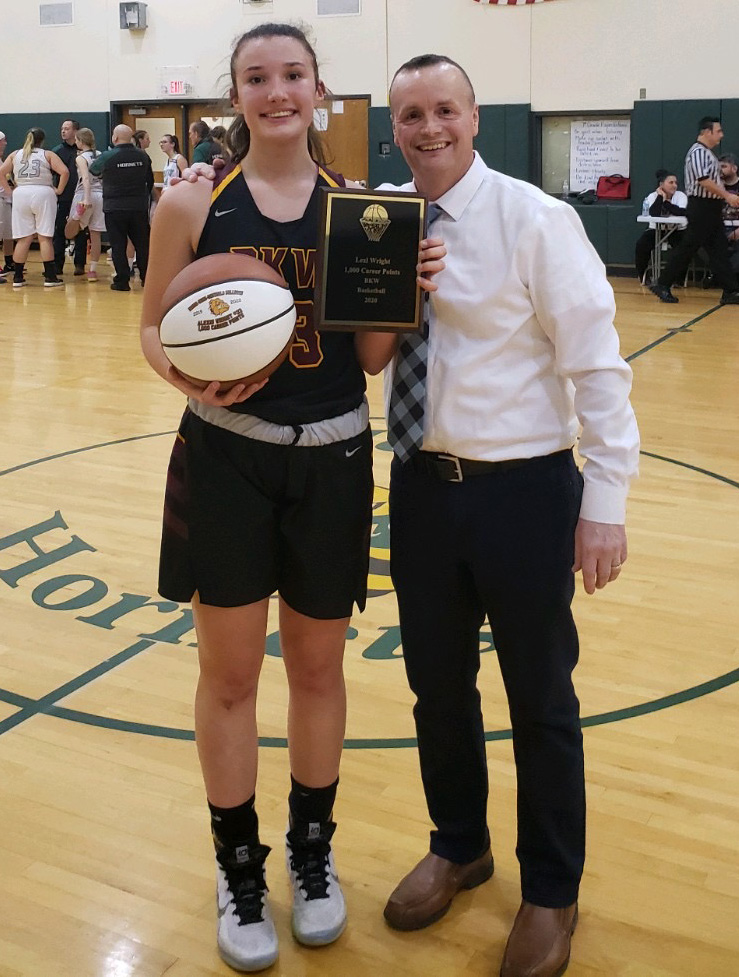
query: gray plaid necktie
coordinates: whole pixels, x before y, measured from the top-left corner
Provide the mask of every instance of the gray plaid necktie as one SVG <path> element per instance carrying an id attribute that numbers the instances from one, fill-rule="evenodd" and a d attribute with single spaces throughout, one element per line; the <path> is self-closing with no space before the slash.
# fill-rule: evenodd
<path id="1" fill-rule="evenodd" d="M 388 416 L 388 440 L 395 453 L 402 462 L 406 461 L 421 448 L 423 440 L 423 429 L 428 353 L 428 334 L 429 330 L 428 311 L 427 307 L 423 332 L 411 334 L 401 341 L 398 349 Z M 432 202 L 429 206 L 429 228 L 444 210 Z"/>

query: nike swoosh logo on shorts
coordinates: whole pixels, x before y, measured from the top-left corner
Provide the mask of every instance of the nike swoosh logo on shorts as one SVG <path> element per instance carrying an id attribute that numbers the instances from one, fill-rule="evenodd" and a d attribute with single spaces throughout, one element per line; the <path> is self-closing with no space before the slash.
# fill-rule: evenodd
<path id="1" fill-rule="evenodd" d="M 351 457 L 360 450 L 362 446 L 360 445 L 351 450 L 347 449 L 345 452 L 346 459 Z"/>
<path id="2" fill-rule="evenodd" d="M 216 209 L 214 212 L 214 217 L 219 217 L 224 216 L 235 211 L 237 209 L 235 208 L 231 208 L 231 209 L 224 211 L 220 211 Z"/>

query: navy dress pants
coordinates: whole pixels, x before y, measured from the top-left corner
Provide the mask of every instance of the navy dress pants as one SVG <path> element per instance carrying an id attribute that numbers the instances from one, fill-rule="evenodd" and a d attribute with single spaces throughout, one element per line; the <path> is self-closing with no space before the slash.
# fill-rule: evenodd
<path id="1" fill-rule="evenodd" d="M 582 735 L 572 673 L 578 658 L 578 639 L 572 616 L 574 537 L 582 495 L 582 478 L 569 451 L 530 460 L 520 467 L 469 476 L 460 483 L 445 481 L 411 461 L 392 460 L 390 496 L 391 573 L 398 599 L 404 659 L 410 687 L 417 698 L 414 710 L 422 779 L 432 822 L 431 852 L 456 863 L 467 863 L 483 853 L 489 842 L 487 822 L 488 779 L 483 719 L 476 681 L 480 665 L 480 630 L 485 618 L 489 620 L 508 701 L 517 776 L 518 856 L 523 898 L 539 906 L 563 907 L 576 901 L 585 858 L 585 798 Z M 488 716 L 491 729 L 505 724 L 504 716 Z"/>

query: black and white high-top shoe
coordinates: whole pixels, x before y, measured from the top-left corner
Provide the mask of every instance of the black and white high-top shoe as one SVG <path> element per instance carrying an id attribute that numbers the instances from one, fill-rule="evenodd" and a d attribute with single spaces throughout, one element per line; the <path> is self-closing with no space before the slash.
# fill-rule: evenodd
<path id="1" fill-rule="evenodd" d="M 340 936 L 346 925 L 347 919 L 345 902 L 334 863 L 331 840 L 337 825 L 333 822 L 317 822 L 288 829 L 286 836 L 286 862 L 293 889 L 292 931 L 297 941 L 308 946 L 318 946 L 332 943 Z"/>
<path id="2" fill-rule="evenodd" d="M 278 957 L 277 936 L 267 900 L 267 887 L 265 879 L 265 860 L 271 848 L 259 844 L 231 849 L 221 848 L 216 855 L 217 871 L 217 942 L 221 957 L 233 968 L 242 972 L 256 972 L 271 966 Z"/>

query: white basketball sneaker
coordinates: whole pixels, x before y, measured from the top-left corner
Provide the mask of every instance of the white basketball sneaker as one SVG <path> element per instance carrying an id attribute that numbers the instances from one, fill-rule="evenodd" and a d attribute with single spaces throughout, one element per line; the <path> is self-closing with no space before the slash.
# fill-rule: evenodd
<path id="1" fill-rule="evenodd" d="M 335 822 L 323 822 L 288 829 L 286 836 L 286 862 L 293 889 L 292 931 L 297 941 L 308 946 L 319 946 L 332 943 L 339 937 L 345 928 L 347 920 L 345 902 L 336 870 L 330 841 L 336 827 Z"/>
<path id="2" fill-rule="evenodd" d="M 267 901 L 264 863 L 270 848 L 262 844 L 250 847 L 244 846 L 232 850 L 221 849 L 216 856 L 217 870 L 217 942 L 220 955 L 229 966 L 240 972 L 256 972 L 271 966 L 278 957 L 277 936 Z"/>

